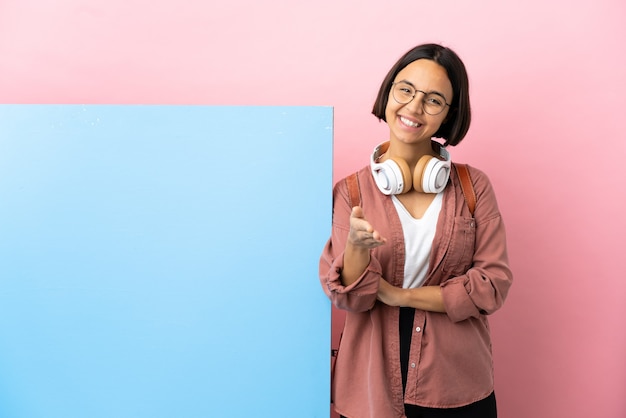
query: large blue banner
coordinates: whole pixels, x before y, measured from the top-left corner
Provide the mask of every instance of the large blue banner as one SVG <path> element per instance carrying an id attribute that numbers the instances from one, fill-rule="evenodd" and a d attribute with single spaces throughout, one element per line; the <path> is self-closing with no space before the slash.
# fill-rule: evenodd
<path id="1" fill-rule="evenodd" d="M 4 418 L 91 418 L 328 417 L 329 409 L 330 306 L 317 280 L 318 256 L 330 231 L 332 171 L 332 109 L 323 107 L 259 107 L 55 105 L 1 105 L 0 110 L 0 416 Z"/>

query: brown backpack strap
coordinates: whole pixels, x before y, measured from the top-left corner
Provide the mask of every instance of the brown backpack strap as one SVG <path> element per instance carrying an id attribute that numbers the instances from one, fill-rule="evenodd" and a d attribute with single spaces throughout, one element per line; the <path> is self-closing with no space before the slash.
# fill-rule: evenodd
<path id="1" fill-rule="evenodd" d="M 356 172 L 346 178 L 349 199 L 351 208 L 357 206 L 361 206 L 361 197 L 358 176 Z"/>
<path id="2" fill-rule="evenodd" d="M 477 200 L 472 181 L 467 167 L 465 164 L 455 163 L 454 165 L 457 171 L 461 186 L 462 191 L 469 209 L 472 216 L 474 216 L 474 212 Z"/>

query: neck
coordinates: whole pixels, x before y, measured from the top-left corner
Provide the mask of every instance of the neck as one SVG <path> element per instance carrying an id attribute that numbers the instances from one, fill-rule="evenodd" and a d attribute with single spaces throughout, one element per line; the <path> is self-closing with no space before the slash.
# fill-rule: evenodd
<path id="1" fill-rule="evenodd" d="M 436 153 L 433 149 L 432 140 L 428 141 L 424 141 L 414 144 L 408 144 L 397 141 L 390 141 L 389 147 L 381 159 L 382 160 L 393 157 L 404 159 L 412 170 L 420 158 L 425 155 L 435 155 Z"/>

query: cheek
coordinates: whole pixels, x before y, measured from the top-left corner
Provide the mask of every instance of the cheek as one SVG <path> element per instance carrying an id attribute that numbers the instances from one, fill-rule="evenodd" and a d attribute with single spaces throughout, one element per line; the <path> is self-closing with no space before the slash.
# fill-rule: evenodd
<path id="1" fill-rule="evenodd" d="M 393 117 L 393 116 L 397 111 L 399 107 L 392 97 L 389 97 L 387 103 L 385 110 L 385 114 L 386 118 Z"/>
<path id="2" fill-rule="evenodd" d="M 390 112 L 389 104 L 386 108 L 385 113 L 385 119 L 388 121 L 390 118 L 392 114 L 391 110 Z"/>
<path id="3" fill-rule="evenodd" d="M 440 118 L 436 123 L 436 127 L 434 128 L 434 132 L 437 132 L 445 122 L 445 118 Z"/>

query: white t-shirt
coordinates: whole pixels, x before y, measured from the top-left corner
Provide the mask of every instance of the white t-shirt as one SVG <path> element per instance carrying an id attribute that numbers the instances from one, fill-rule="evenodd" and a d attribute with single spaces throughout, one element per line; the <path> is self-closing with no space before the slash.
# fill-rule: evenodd
<path id="1" fill-rule="evenodd" d="M 405 260 L 403 288 L 415 288 L 421 286 L 424 282 L 428 273 L 430 255 L 439 215 L 441 210 L 443 193 L 438 193 L 424 214 L 420 219 L 413 218 L 396 196 L 392 196 L 392 200 L 398 213 L 402 226 L 404 236 L 406 256 Z"/>

